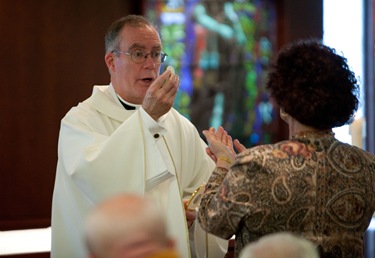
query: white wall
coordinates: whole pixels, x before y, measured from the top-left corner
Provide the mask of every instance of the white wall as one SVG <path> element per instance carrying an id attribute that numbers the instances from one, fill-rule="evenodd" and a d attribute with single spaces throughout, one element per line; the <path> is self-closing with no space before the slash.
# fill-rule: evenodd
<path id="1" fill-rule="evenodd" d="M 323 39 L 325 44 L 336 49 L 338 53 L 342 53 L 348 60 L 349 65 L 356 75 L 361 87 L 360 100 L 360 106 L 357 113 L 355 122 L 350 126 L 345 126 L 334 129 L 337 138 L 342 141 L 359 146 L 363 148 L 363 144 L 365 135 L 364 116 L 364 106 L 365 106 L 363 89 L 364 73 L 363 66 L 364 62 L 363 58 L 364 54 L 364 29 L 363 0 L 323 0 Z"/>

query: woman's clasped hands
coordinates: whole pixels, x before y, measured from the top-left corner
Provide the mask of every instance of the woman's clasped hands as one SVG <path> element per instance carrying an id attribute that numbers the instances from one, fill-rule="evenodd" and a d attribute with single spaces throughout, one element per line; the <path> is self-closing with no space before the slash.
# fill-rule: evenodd
<path id="1" fill-rule="evenodd" d="M 234 147 L 239 153 L 246 149 L 245 146 L 240 143 L 237 139 L 233 141 L 232 138 L 221 125 L 216 131 L 212 126 L 209 130 L 204 130 L 203 133 L 208 143 L 208 147 L 206 149 L 206 153 L 215 161 L 217 166 L 220 167 L 227 168 L 227 169 L 231 166 L 235 159 L 236 153 Z"/>

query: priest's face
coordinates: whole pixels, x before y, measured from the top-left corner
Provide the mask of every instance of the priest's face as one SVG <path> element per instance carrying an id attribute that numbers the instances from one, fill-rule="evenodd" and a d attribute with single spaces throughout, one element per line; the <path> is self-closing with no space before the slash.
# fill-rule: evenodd
<path id="1" fill-rule="evenodd" d="M 106 53 L 105 60 L 110 72 L 112 85 L 117 93 L 125 100 L 134 104 L 141 104 L 148 88 L 157 77 L 160 71 L 160 63 L 153 61 L 150 54 L 151 53 L 162 51 L 161 41 L 158 33 L 155 28 L 147 26 L 139 27 L 128 27 L 123 28 L 120 34 L 120 40 L 119 49 L 111 53 Z M 141 55 L 146 52 L 148 55 L 140 61 L 135 57 Z"/>

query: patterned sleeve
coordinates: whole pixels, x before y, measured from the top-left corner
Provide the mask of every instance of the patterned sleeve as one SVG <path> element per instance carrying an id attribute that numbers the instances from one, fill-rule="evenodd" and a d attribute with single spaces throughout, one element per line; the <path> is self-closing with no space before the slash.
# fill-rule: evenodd
<path id="1" fill-rule="evenodd" d="M 249 188 L 250 182 L 246 175 L 247 166 L 240 165 L 236 163 L 228 170 L 221 168 L 216 168 L 210 178 L 206 186 L 205 193 L 202 199 L 200 207 L 198 211 L 198 219 L 203 229 L 210 233 L 222 238 L 227 239 L 231 238 L 236 232 L 241 220 L 250 211 L 250 196 Z"/>

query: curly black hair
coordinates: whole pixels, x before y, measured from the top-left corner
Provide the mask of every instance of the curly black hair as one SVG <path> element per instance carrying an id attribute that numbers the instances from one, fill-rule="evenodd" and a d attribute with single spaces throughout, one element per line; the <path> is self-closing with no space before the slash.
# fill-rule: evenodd
<path id="1" fill-rule="evenodd" d="M 303 39 L 295 42 L 282 49 L 278 55 L 275 63 L 271 65 L 266 87 L 271 96 L 282 109 L 302 124 L 321 130 L 331 129 L 349 123 L 352 119 L 358 107 L 359 103 L 358 97 L 359 93 L 359 87 L 355 75 L 348 66 L 346 58 L 337 54 L 336 50 L 325 45 L 318 39 Z"/>

